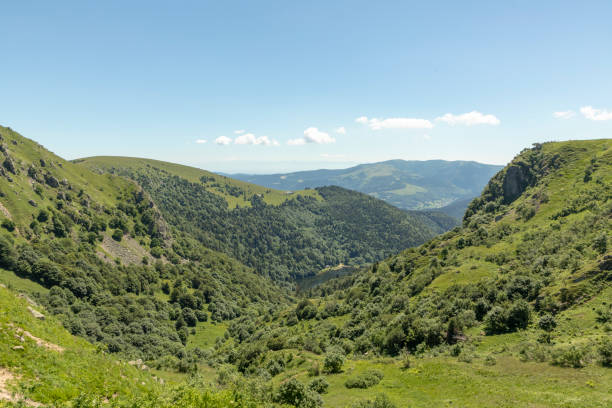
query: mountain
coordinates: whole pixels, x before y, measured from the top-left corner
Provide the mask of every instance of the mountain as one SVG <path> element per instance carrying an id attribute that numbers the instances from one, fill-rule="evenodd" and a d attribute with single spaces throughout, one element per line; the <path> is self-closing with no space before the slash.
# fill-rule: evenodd
<path id="1" fill-rule="evenodd" d="M 315 187 L 335 185 L 368 194 L 385 201 L 399 208 L 414 210 L 441 208 L 455 203 L 461 209 L 449 209 L 447 214 L 460 219 L 467 205 L 466 201 L 476 197 L 492 176 L 504 166 L 490 165 L 465 161 L 445 161 L 439 160 L 417 161 L 391 160 L 383 162 L 360 165 L 346 169 L 336 170 L 319 170 L 280 174 L 264 175 L 232 174 L 233 178 L 273 188 L 288 190 L 298 190 L 307 187 Z"/>
<path id="2" fill-rule="evenodd" d="M 341 264 L 360 265 L 378 261 L 403 248 L 418 245 L 454 226 L 454 221 L 443 214 L 400 210 L 378 199 L 339 187 L 324 187 L 287 192 L 258 186 L 190 167 L 145 159 L 114 157 L 94 157 L 74 161 L 79 165 L 98 172 L 107 172 L 134 180 L 150 195 L 167 221 L 172 225 L 194 237 L 206 247 L 225 253 L 278 282 L 292 282 L 295 278 L 312 275 L 324 268 Z"/>
<path id="3" fill-rule="evenodd" d="M 300 302 L 264 320 L 245 316 L 234 321 L 228 331 L 232 337 L 218 350 L 224 350 L 239 370 L 248 375 L 265 369 L 278 385 L 293 377 L 306 384 L 310 375 L 326 372 L 328 387 L 323 399 L 331 406 L 344 406 L 365 395 L 387 394 L 376 407 L 392 402 L 400 406 L 479 406 L 550 406 L 603 407 L 612 405 L 612 304 L 612 139 L 537 144 L 525 150 L 489 181 L 481 195 L 470 202 L 462 226 L 439 236 L 417 248 L 408 249 L 357 273 L 331 280 L 308 291 Z M 296 350 L 307 363 L 301 366 L 284 363 L 280 355 Z"/>

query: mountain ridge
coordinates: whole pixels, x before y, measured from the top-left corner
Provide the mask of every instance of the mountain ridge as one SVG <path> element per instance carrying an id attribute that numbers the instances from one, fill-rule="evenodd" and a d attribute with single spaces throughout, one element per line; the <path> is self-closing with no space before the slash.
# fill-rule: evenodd
<path id="1" fill-rule="evenodd" d="M 325 169 L 287 173 L 249 175 L 241 173 L 230 176 L 269 187 L 287 190 L 328 185 L 336 185 L 372 195 L 400 208 L 414 210 L 439 209 L 460 200 L 470 199 L 478 195 L 490 177 L 504 166 L 484 164 L 472 161 L 449 161 L 441 160 L 409 161 L 397 159 L 380 162 L 361 164 L 344 169 Z"/>

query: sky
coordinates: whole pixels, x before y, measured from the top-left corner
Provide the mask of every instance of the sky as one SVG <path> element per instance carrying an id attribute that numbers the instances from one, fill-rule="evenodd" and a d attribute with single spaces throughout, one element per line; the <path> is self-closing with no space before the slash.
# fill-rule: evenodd
<path id="1" fill-rule="evenodd" d="M 532 142 L 612 137 L 612 2 L 608 1 L 445 1 L 173 1 L 0 1 L 0 125 L 8 126 L 68 159 L 100 155 L 138 156 L 170 161 L 228 173 L 269 173 L 321 168 L 340 168 L 362 163 L 394 159 L 419 160 L 472 160 L 503 165 Z"/>

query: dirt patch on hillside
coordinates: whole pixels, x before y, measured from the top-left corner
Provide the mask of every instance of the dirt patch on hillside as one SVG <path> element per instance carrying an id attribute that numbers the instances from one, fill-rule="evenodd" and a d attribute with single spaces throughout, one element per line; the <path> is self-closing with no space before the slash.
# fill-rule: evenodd
<path id="1" fill-rule="evenodd" d="M 103 242 L 100 245 L 104 252 L 98 251 L 97 253 L 100 258 L 108 262 L 114 262 L 114 259 L 119 258 L 123 264 L 141 264 L 144 257 L 147 257 L 150 261 L 154 258 L 133 238 L 126 236 L 125 235 L 120 243 L 116 241 L 104 234 Z"/>
<path id="2" fill-rule="evenodd" d="M 1 203 L 0 204 L 0 211 L 6 218 L 11 219 L 12 219 L 12 215 L 11 214 L 5 206 Z"/>
<path id="3" fill-rule="evenodd" d="M 24 402 L 26 406 L 39 407 L 43 405 L 39 403 L 34 401 L 26 399 L 21 395 L 17 393 L 9 391 L 9 384 L 16 380 L 18 378 L 9 371 L 1 367 L 0 368 L 0 401 L 8 401 L 14 403 L 20 402 Z"/>
<path id="4" fill-rule="evenodd" d="M 46 348 L 46 349 L 62 353 L 65 349 L 58 345 L 48 342 L 33 335 L 31 333 L 20 328 L 17 328 L 16 331 L 17 334 L 23 337 L 26 337 L 34 341 L 38 346 Z"/>

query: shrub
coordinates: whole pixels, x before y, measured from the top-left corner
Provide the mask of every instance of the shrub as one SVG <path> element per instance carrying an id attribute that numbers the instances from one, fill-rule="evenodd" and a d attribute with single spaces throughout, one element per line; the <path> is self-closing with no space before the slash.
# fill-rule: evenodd
<path id="1" fill-rule="evenodd" d="M 320 375 L 320 367 L 318 362 L 314 362 L 308 369 L 308 375 L 312 377 L 315 377 Z"/>
<path id="2" fill-rule="evenodd" d="M 112 237 L 115 241 L 120 242 L 122 239 L 123 235 L 123 231 L 120 229 L 115 229 L 112 234 Z"/>
<path id="3" fill-rule="evenodd" d="M 324 361 L 324 371 L 330 373 L 337 373 L 341 372 L 344 361 L 344 357 L 339 351 L 332 350 L 326 354 Z"/>
<path id="4" fill-rule="evenodd" d="M 585 362 L 584 359 L 586 354 L 584 350 L 572 345 L 568 347 L 559 348 L 553 351 L 552 358 L 552 364 L 563 367 L 567 367 L 580 368 L 585 366 Z"/>
<path id="5" fill-rule="evenodd" d="M 309 385 L 308 388 L 313 391 L 318 393 L 319 394 L 324 394 L 328 392 L 329 384 L 324 377 L 320 377 L 312 380 Z"/>
<path id="6" fill-rule="evenodd" d="M 508 329 L 512 331 L 518 329 L 524 329 L 528 326 L 530 319 L 530 309 L 529 305 L 525 300 L 520 299 L 514 302 L 509 311 L 508 316 Z"/>
<path id="7" fill-rule="evenodd" d="M 15 230 L 15 224 L 12 220 L 6 219 L 4 219 L 0 225 L 8 231 L 11 232 Z"/>
<path id="8" fill-rule="evenodd" d="M 355 377 L 349 378 L 345 383 L 346 388 L 368 388 L 378 384 L 383 378 L 383 373 L 377 370 L 369 370 Z"/>
<path id="9" fill-rule="evenodd" d="M 350 408 L 397 408 L 389 399 L 385 394 L 379 394 L 374 400 L 370 400 L 360 401 L 353 404 Z"/>
<path id="10" fill-rule="evenodd" d="M 485 357 L 484 364 L 490 366 L 496 365 L 496 360 L 494 356 L 492 355 L 488 355 Z"/>
<path id="11" fill-rule="evenodd" d="M 612 367 L 612 339 L 606 337 L 600 344 L 598 348 L 598 352 L 600 357 L 600 361 L 603 366 L 608 367 Z"/>
<path id="12" fill-rule="evenodd" d="M 308 389 L 301 383 L 294 378 L 282 384 L 281 384 L 275 397 L 276 402 L 287 404 L 302 408 L 313 408 L 322 406 L 322 400 L 318 394 Z"/>
<path id="13" fill-rule="evenodd" d="M 555 316 L 549 315 L 551 314 L 546 314 L 540 318 L 538 322 L 538 326 L 543 330 L 549 332 L 553 330 L 557 325 L 557 323 L 554 317 Z"/>
<path id="14" fill-rule="evenodd" d="M 498 306 L 494 306 L 487 314 L 484 319 L 485 326 L 484 327 L 486 334 L 493 334 L 502 333 L 507 331 L 507 312 L 502 308 Z"/>

